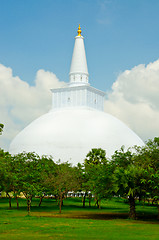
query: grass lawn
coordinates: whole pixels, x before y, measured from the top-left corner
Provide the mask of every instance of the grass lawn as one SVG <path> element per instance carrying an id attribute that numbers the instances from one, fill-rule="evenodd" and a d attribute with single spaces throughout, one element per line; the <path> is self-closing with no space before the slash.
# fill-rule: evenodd
<path id="1" fill-rule="evenodd" d="M 159 223 L 157 220 L 157 209 L 156 207 L 145 205 L 144 207 L 138 203 L 136 208 L 139 220 L 128 220 L 128 214 L 129 206 L 123 199 L 116 198 L 102 202 L 102 209 L 98 209 L 94 206 L 94 202 L 92 202 L 92 208 L 88 207 L 88 203 L 86 204 L 86 208 L 82 208 L 81 199 L 75 198 L 65 200 L 62 210 L 62 214 L 59 214 L 57 205 L 55 199 L 45 199 L 39 209 L 38 205 L 39 199 L 34 199 L 32 205 L 31 213 L 28 217 L 26 210 L 26 203 L 24 199 L 19 199 L 20 207 L 18 211 L 16 208 L 16 204 L 14 199 L 12 199 L 12 209 L 8 210 L 8 200 L 0 197 L 0 240 L 6 239 L 8 240 L 17 239 L 15 240 L 24 239 L 98 239 L 123 240 L 127 239 L 132 240 L 138 239 L 145 240 L 159 240 Z"/>

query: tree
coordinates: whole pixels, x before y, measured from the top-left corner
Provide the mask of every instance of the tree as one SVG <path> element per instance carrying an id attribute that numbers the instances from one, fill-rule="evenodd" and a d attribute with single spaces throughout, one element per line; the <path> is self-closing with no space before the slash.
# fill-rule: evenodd
<path id="1" fill-rule="evenodd" d="M 52 192 L 51 192 L 48 184 L 46 184 L 46 180 L 50 174 L 51 173 L 55 172 L 56 164 L 54 162 L 52 157 L 50 156 L 51 157 L 46 156 L 42 156 L 39 160 L 39 161 L 38 165 L 41 167 L 39 168 L 43 170 L 41 172 L 40 170 L 41 176 L 39 180 L 39 189 L 41 190 L 38 195 L 39 195 L 40 199 L 39 206 L 40 208 L 43 199 L 46 194 L 52 194 Z"/>
<path id="2" fill-rule="evenodd" d="M 159 218 L 159 203 L 158 205 L 159 199 L 159 138 L 157 137 L 156 136 L 153 140 L 149 140 L 145 146 L 140 149 L 139 149 L 138 153 L 136 157 L 138 162 L 142 168 L 144 173 L 141 179 L 142 185 L 143 183 L 143 188 L 145 192 L 145 196 L 146 195 L 154 201 L 158 209 L 158 220 Z"/>
<path id="3" fill-rule="evenodd" d="M 113 154 L 111 163 L 114 169 L 115 182 L 117 191 L 115 192 L 118 194 L 122 196 L 126 196 L 128 197 L 130 209 L 129 214 L 129 218 L 134 219 L 136 218 L 135 202 L 135 198 L 142 194 L 143 189 L 143 185 L 141 181 L 140 181 L 144 173 L 143 170 L 142 166 L 138 164 L 135 160 L 135 153 L 132 153 L 129 148 L 127 151 L 124 151 L 124 147 L 122 147 L 119 151 L 115 151 L 114 156 Z"/>
<path id="4" fill-rule="evenodd" d="M 87 191 L 91 191 L 91 193 L 95 195 L 96 203 L 98 208 L 100 208 L 100 203 L 102 198 L 107 198 L 111 196 L 113 190 L 112 179 L 113 179 L 111 171 L 111 167 L 108 162 L 106 158 L 106 154 L 105 150 L 101 149 L 102 148 L 96 149 L 94 148 L 87 154 L 84 165 L 85 167 L 85 177 L 86 181 L 84 185 L 86 190 Z"/>
<path id="5" fill-rule="evenodd" d="M 2 149 L 0 149 L 0 191 L 4 191 L 9 198 L 9 208 L 11 208 L 11 197 L 10 192 L 13 191 L 14 181 L 14 174 L 13 174 L 11 165 L 12 159 L 11 154 L 10 156 L 9 152 L 6 152 Z"/>
<path id="6" fill-rule="evenodd" d="M 14 156 L 14 165 L 15 167 L 14 172 L 16 177 L 16 181 L 15 188 L 17 192 L 18 193 L 22 192 L 24 195 L 27 201 L 27 210 L 30 215 L 30 211 L 32 199 L 35 195 L 40 196 L 44 194 L 45 187 L 43 187 L 43 182 L 45 177 L 46 177 L 48 169 L 48 162 L 49 164 L 52 160 L 42 157 L 41 159 L 37 154 L 33 153 L 21 153 Z"/>
<path id="7" fill-rule="evenodd" d="M 0 123 L 0 134 L 1 136 L 4 126 L 4 125 Z"/>
<path id="8" fill-rule="evenodd" d="M 51 191 L 52 189 L 52 192 L 58 196 L 59 206 L 59 213 L 61 213 L 61 210 L 64 198 L 68 192 L 69 191 L 76 191 L 79 189 L 80 185 L 78 168 L 76 167 L 71 167 L 71 165 L 70 164 L 66 162 L 67 163 L 61 163 L 57 164 L 54 172 L 50 174 L 46 180 L 46 185 L 47 183 Z"/>
<path id="9" fill-rule="evenodd" d="M 87 155 L 85 160 L 85 164 L 89 164 L 87 165 L 91 164 L 96 165 L 103 164 L 107 163 L 106 154 L 105 150 L 104 150 L 100 148 L 93 148 Z"/>

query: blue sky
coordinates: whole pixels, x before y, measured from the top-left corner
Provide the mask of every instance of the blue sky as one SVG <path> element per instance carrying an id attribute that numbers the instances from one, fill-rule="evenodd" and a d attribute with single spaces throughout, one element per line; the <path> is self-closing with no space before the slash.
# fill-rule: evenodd
<path id="1" fill-rule="evenodd" d="M 5 128 L 3 134 L 0 138 L 0 146 L 7 150 L 11 141 L 16 135 L 20 131 L 32 121 L 51 109 L 51 95 L 50 88 L 62 87 L 64 83 L 69 81 L 69 74 L 70 66 L 74 44 L 74 38 L 77 34 L 78 24 L 81 23 L 82 35 L 84 36 L 89 75 L 89 80 L 92 86 L 106 92 L 105 107 L 105 112 L 111 114 L 121 120 L 127 125 L 145 141 L 159 135 L 159 19 L 159 0 L 0 0 L 0 122 L 4 124 Z"/>
<path id="2" fill-rule="evenodd" d="M 147 64 L 158 59 L 159 47 L 159 0 L 108 0 L 104 1 L 100 0 L 22 0 L 0 0 L 0 27 L 1 31 L 0 42 L 0 63 L 12 68 L 14 76 L 18 76 L 29 84 L 34 85 L 34 81 L 37 70 L 42 69 L 48 70 L 54 72 L 61 81 L 68 81 L 68 77 L 75 36 L 77 32 L 78 24 L 81 23 L 82 33 L 85 38 L 85 45 L 91 84 L 95 87 L 105 91 L 110 89 L 112 84 L 116 79 L 119 73 L 127 69 L 130 69 L 139 64 Z"/>

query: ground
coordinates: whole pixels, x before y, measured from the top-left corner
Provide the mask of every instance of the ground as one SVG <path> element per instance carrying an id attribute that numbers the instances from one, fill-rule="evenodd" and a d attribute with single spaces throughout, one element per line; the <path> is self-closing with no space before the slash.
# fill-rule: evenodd
<path id="1" fill-rule="evenodd" d="M 150 206 L 147 204 L 143 205 L 137 202 L 137 210 L 138 220 L 132 220 L 128 219 L 128 213 L 129 207 L 126 201 L 122 199 L 116 198 L 102 202 L 102 209 L 97 209 L 94 205 L 94 201 L 91 208 L 86 203 L 86 208 L 82 209 L 82 203 L 80 198 L 74 198 L 65 200 L 61 215 L 59 214 L 57 205 L 55 199 L 45 199 L 43 202 L 41 207 L 38 207 L 39 199 L 34 199 L 33 202 L 30 216 L 27 215 L 25 199 L 19 199 L 20 207 L 18 211 L 16 208 L 16 202 L 12 199 L 13 205 L 12 209 L 8 210 L 8 199 L 0 198 L 0 238 L 1 240 L 5 239 L 10 240 L 14 239 L 18 240 L 25 239 L 93 239 L 127 240 L 125 239 L 134 240 L 138 239 L 147 240 L 159 240 L 159 221 L 157 221 L 157 208 L 154 206 Z"/>

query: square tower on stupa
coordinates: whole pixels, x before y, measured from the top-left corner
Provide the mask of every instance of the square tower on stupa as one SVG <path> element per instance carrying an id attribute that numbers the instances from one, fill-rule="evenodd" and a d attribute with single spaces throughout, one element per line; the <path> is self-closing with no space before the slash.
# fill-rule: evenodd
<path id="1" fill-rule="evenodd" d="M 55 89 L 52 89 L 52 109 L 66 108 L 75 107 L 84 107 L 91 108 L 102 111 L 104 110 L 104 101 L 105 93 L 97 89 L 90 86 L 89 81 L 89 74 L 88 72 L 86 56 L 84 44 L 84 38 L 81 34 L 81 28 L 79 24 L 78 30 L 78 34 L 75 38 L 74 50 L 73 51 L 72 59 L 69 76 L 70 81 L 67 87 Z"/>

